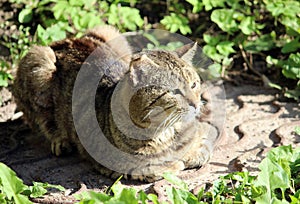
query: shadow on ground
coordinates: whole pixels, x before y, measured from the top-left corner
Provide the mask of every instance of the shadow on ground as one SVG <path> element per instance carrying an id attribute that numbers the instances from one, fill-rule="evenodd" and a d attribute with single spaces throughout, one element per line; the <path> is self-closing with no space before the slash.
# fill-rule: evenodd
<path id="1" fill-rule="evenodd" d="M 258 164 L 264 157 L 269 149 L 281 145 L 288 145 L 299 146 L 300 138 L 294 131 L 295 126 L 300 126 L 300 113 L 299 104 L 290 102 L 281 102 L 275 97 L 276 91 L 267 88 L 251 86 L 244 86 L 238 87 L 228 84 L 225 85 L 226 95 L 225 104 L 222 108 L 226 108 L 226 119 L 223 127 L 222 136 L 218 143 L 214 154 L 209 163 L 202 168 L 183 171 L 180 176 L 190 185 L 190 188 L 196 191 L 203 185 L 212 181 L 219 176 L 230 172 L 246 170 L 255 175 L 258 170 Z M 16 171 L 17 175 L 23 179 L 26 184 L 30 184 L 34 181 L 39 181 L 62 185 L 69 190 L 64 193 L 53 193 L 38 200 L 35 202 L 52 203 L 72 203 L 75 201 L 72 194 L 87 189 L 103 190 L 112 184 L 114 181 L 100 175 L 94 171 L 89 163 L 80 159 L 79 155 L 75 153 L 62 157 L 56 157 L 51 154 L 49 142 L 42 136 L 35 133 L 28 128 L 20 118 L 12 120 L 16 107 L 11 99 L 11 95 L 8 89 L 2 89 L 0 93 L 3 103 L 0 108 L 0 161 L 6 164 Z M 168 183 L 163 180 L 150 184 L 122 180 L 122 184 L 157 193 L 162 200 L 165 194 L 164 188 Z"/>

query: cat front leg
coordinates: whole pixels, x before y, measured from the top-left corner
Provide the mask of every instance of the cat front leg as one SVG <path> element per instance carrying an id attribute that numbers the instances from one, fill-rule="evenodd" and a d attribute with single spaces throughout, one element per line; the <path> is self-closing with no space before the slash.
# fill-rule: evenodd
<path id="1" fill-rule="evenodd" d="M 191 150 L 187 152 L 183 158 L 185 169 L 189 168 L 193 168 L 202 166 L 209 161 L 210 157 L 211 158 L 214 147 L 215 142 L 219 134 L 217 129 L 213 126 L 207 123 L 202 122 L 200 123 L 199 121 L 199 125 L 196 127 L 197 129 L 196 133 L 192 141 L 192 145 L 190 149 Z"/>

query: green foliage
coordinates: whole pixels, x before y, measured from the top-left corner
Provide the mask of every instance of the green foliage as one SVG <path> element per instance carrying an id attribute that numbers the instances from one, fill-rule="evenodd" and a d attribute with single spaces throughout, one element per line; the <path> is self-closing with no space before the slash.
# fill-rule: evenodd
<path id="1" fill-rule="evenodd" d="M 290 54 L 287 60 L 281 60 L 275 59 L 270 56 L 267 57 L 267 62 L 271 65 L 282 68 L 282 74 L 287 78 L 298 80 L 297 87 L 293 90 L 286 90 L 285 92 L 285 96 L 289 98 L 293 98 L 296 100 L 300 98 L 300 53 L 298 52 L 294 54 Z M 282 90 L 283 89 L 281 86 L 277 86 L 277 88 Z"/>
<path id="2" fill-rule="evenodd" d="M 142 27 L 144 22 L 140 15 L 138 10 L 134 8 L 126 6 L 120 6 L 120 3 L 125 3 L 128 1 L 116 1 L 111 3 L 107 1 L 91 0 L 87 1 L 61 0 L 51 0 L 52 7 L 50 11 L 53 15 L 53 18 L 47 18 L 37 28 L 36 35 L 37 33 L 37 40 L 43 44 L 47 44 L 51 42 L 65 38 L 68 33 L 75 35 L 78 37 L 82 35 L 86 29 L 93 28 L 93 27 L 107 23 L 115 26 L 122 31 L 129 30 L 136 30 Z M 48 4 L 47 0 L 40 0 L 41 3 Z"/>
<path id="3" fill-rule="evenodd" d="M 7 87 L 8 85 L 9 80 L 11 80 L 13 78 L 12 75 L 7 72 L 7 67 L 9 66 L 7 62 L 3 60 L 1 60 L 0 63 L 0 87 Z M 1 98 L 0 101 L 1 102 Z M 1 106 L 1 103 L 0 104 Z"/>
<path id="4" fill-rule="evenodd" d="M 19 61 L 24 55 L 32 44 L 36 44 L 47 45 L 54 41 L 62 40 L 68 36 L 80 36 L 84 33 L 86 29 L 92 28 L 98 25 L 102 25 L 107 23 L 116 26 L 120 31 L 135 30 L 139 29 L 145 24 L 140 14 L 138 9 L 134 8 L 136 1 L 130 0 L 118 0 L 112 1 L 90 0 L 86 1 L 80 0 L 23 0 L 9 0 L 10 3 L 20 4 L 19 5 L 21 9 L 18 14 L 18 33 L 15 33 L 11 36 L 3 36 L 3 45 L 9 48 L 11 56 L 11 62 L 1 60 L 0 79 L 0 86 L 7 86 L 12 77 L 9 73 L 10 68 L 15 68 Z M 5 29 L 5 23 L 1 23 L 0 26 Z"/>
<path id="5" fill-rule="evenodd" d="M 298 135 L 300 135 L 300 126 L 296 126 L 294 132 Z"/>
<path id="6" fill-rule="evenodd" d="M 5 46 L 9 48 L 11 56 L 12 62 L 12 68 L 15 68 L 16 65 L 19 60 L 25 55 L 29 48 L 31 44 L 31 42 L 29 37 L 30 35 L 30 31 L 29 33 L 30 28 L 29 27 L 25 27 L 21 25 L 18 29 L 18 33 L 14 33 L 10 36 L 3 36 L 3 37 L 5 41 L 3 44 Z M 9 66 L 9 65 L 6 61 L 5 66 L 8 70 Z M 4 67 L 4 64 L 2 64 L 1 67 Z"/>
<path id="7" fill-rule="evenodd" d="M 192 13 L 199 13 L 205 10 L 211 21 L 210 23 L 217 26 L 204 33 L 203 37 L 205 44 L 203 48 L 204 53 L 215 61 L 220 65 L 214 65 L 214 68 L 218 67 L 220 72 L 233 66 L 234 60 L 242 56 L 248 67 L 252 69 L 249 58 L 255 55 L 260 56 L 267 56 L 263 59 L 266 63 L 272 61 L 272 65 L 276 66 L 282 69 L 283 76 L 292 80 L 298 82 L 294 89 L 287 89 L 285 84 L 276 85 L 280 87 L 283 85 L 282 90 L 285 91 L 285 96 L 293 98 L 297 100 L 300 96 L 299 90 L 300 88 L 299 67 L 299 56 L 297 52 L 300 47 L 300 20 L 299 16 L 300 6 L 300 2 L 295 0 L 286 1 L 284 0 L 266 0 L 260 1 L 238 0 L 232 0 L 228 1 L 222 0 L 185 0 L 192 5 Z"/>
<path id="8" fill-rule="evenodd" d="M 169 42 L 165 45 L 160 42 L 156 37 L 148 33 L 144 33 L 143 36 L 147 38 L 150 42 L 146 45 L 147 47 L 147 49 L 163 49 L 173 51 L 177 49 L 178 48 L 182 47 L 184 45 L 183 43 L 179 41 Z"/>
<path id="9" fill-rule="evenodd" d="M 1 58 L 0 59 L 0 87 L 6 87 L 9 85 L 9 81 L 13 79 L 13 77 L 10 72 L 11 68 L 16 68 L 16 66 L 19 61 L 26 53 L 29 48 L 30 44 L 30 39 L 27 37 L 31 34 L 29 34 L 29 27 L 25 27 L 21 25 L 18 29 L 18 33 L 15 33 L 8 37 L 9 36 L 3 36 L 3 37 L 5 41 L 1 43 L 8 48 L 9 48 L 11 62 L 8 61 Z M 0 27 L 4 27 L 4 24 L 1 24 Z"/>
<path id="10" fill-rule="evenodd" d="M 164 173 L 164 178 L 174 185 L 166 187 L 166 193 L 168 197 L 168 201 L 172 203 L 189 203 L 193 204 L 204 203 L 256 203 L 260 204 L 267 203 L 293 203 L 295 204 L 300 202 L 300 148 L 292 149 L 292 146 L 283 146 L 272 149 L 263 160 L 259 166 L 260 171 L 258 176 L 252 176 L 247 172 L 237 172 L 222 176 L 217 180 L 213 182 L 213 186 L 206 192 L 203 187 L 197 194 L 191 193 L 186 183 L 172 174 L 168 173 Z M 91 192 L 85 193 L 79 197 L 81 204 L 102 202 L 105 203 L 120 203 L 124 201 L 124 203 L 150 203 L 159 203 L 155 194 L 147 194 L 141 191 L 138 192 L 131 188 L 126 188 L 117 182 L 111 188 L 113 195 Z"/>
<path id="11" fill-rule="evenodd" d="M 149 203 L 146 201 L 150 201 L 153 203 L 159 203 L 158 200 L 157 196 L 154 194 L 146 194 L 145 192 L 141 191 L 137 191 L 136 189 L 132 188 L 127 188 L 119 183 L 117 181 L 111 188 L 111 193 L 114 195 L 110 195 L 106 193 L 97 193 L 92 191 L 86 192 L 83 193 L 78 196 L 75 197 L 80 200 L 79 204 L 85 204 L 102 203 L 106 204 L 127 203 L 134 204 L 143 203 Z"/>
<path id="12" fill-rule="evenodd" d="M 88 29 L 98 25 L 109 24 L 115 26 L 122 31 L 132 31 L 144 28 L 158 28 L 162 26 L 171 32 L 176 32 L 201 39 L 204 53 L 216 62 L 208 68 L 215 77 L 226 75 L 230 68 L 241 67 L 243 60 L 247 71 L 256 69 L 251 59 L 263 61 L 273 70 L 275 66 L 282 70 L 282 76 L 288 77 L 288 83 L 272 78 L 273 85 L 282 90 L 285 96 L 298 100 L 300 96 L 299 62 L 300 34 L 300 20 L 299 16 L 300 4 L 299 0 L 263 0 L 259 1 L 241 0 L 195 0 L 155 2 L 142 2 L 135 0 L 108 0 L 104 1 L 98 0 L 8 0 L 13 3 L 19 4 L 18 23 L 19 34 L 15 36 L 3 36 L 4 44 L 10 49 L 12 58 L 12 67 L 14 68 L 20 58 L 32 43 L 45 45 L 69 36 L 79 37 Z M 0 86 L 6 85 L 9 78 L 7 74 L 9 69 L 2 69 L 0 73 Z M 156 22 L 148 23 L 148 16 L 141 16 L 150 6 L 149 19 L 155 16 Z M 271 72 L 264 70 L 263 73 L 253 72 L 261 76 Z M 153 14 L 157 10 L 164 13 Z M 170 47 L 178 45 L 173 43 Z M 157 8 L 161 5 L 165 7 Z"/>
<path id="13" fill-rule="evenodd" d="M 29 186 L 25 185 L 21 179 L 17 177 L 14 171 L 13 171 L 3 163 L 0 163 L 0 203 L 30 204 L 32 203 L 29 199 L 29 198 L 33 198 L 40 197 L 47 193 L 47 188 L 55 188 L 59 190 L 64 191 L 64 187 L 57 185 L 52 185 L 45 183 L 33 182 L 33 186 Z"/>
<path id="14" fill-rule="evenodd" d="M 178 31 L 178 30 L 184 35 L 185 35 L 192 32 L 189 26 L 188 25 L 188 21 L 187 17 L 184 16 L 180 14 L 171 13 L 170 15 L 166 16 L 160 21 L 170 32 L 174 33 Z"/>
<path id="15" fill-rule="evenodd" d="M 203 188 L 196 194 L 190 192 L 187 184 L 177 177 L 170 173 L 165 173 L 164 177 L 171 185 L 166 187 L 167 202 L 159 202 L 157 195 L 150 193 L 150 194 L 131 188 L 126 187 L 119 182 L 121 177 L 105 192 L 86 191 L 74 197 L 79 200 L 79 204 L 86 204 L 103 203 L 107 204 L 124 203 L 131 203 L 129 204 L 140 203 L 144 204 L 151 203 L 157 204 L 174 203 L 182 204 L 185 203 L 193 204 L 204 203 L 255 203 L 259 204 L 270 203 L 289 203 L 296 204 L 300 202 L 300 148 L 292 149 L 292 146 L 281 146 L 271 150 L 259 165 L 260 171 L 257 176 L 252 176 L 247 172 L 236 172 L 225 175 L 214 181 L 211 188 L 207 190 Z M 0 203 L 31 203 L 30 198 L 42 197 L 47 192 L 46 188 L 55 188 L 59 190 L 64 191 L 63 187 L 56 185 L 52 185 L 45 183 L 34 182 L 32 187 L 25 185 L 16 175 L 13 171 L 2 163 L 0 163 Z"/>
<path id="16" fill-rule="evenodd" d="M 292 149 L 291 146 L 283 146 L 273 149 L 268 153 L 266 158 L 260 163 L 259 167 L 260 171 L 257 176 L 252 176 L 247 172 L 237 172 L 222 176 L 217 180 L 213 182 L 213 186 L 206 192 L 203 187 L 197 194 L 191 193 L 186 183 L 172 174 L 168 173 L 164 173 L 164 178 L 173 185 L 166 187 L 166 194 L 168 197 L 168 203 L 176 203 L 180 204 L 185 203 L 193 204 L 204 203 L 255 203 L 259 204 L 270 203 L 290 203 L 295 204 L 300 202 L 300 148 Z M 156 195 L 152 194 L 147 194 L 142 191 L 138 191 L 132 188 L 127 188 L 117 182 L 111 187 L 112 195 L 108 193 L 85 192 L 77 198 L 81 199 L 80 204 L 95 203 L 159 203 Z"/>

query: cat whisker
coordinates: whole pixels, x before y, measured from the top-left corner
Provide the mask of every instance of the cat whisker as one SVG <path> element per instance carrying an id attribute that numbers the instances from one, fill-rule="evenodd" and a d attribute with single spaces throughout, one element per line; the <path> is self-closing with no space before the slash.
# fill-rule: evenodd
<path id="1" fill-rule="evenodd" d="M 180 120 L 182 116 L 178 111 L 174 110 L 157 128 L 155 132 L 155 134 L 156 136 L 158 132 L 164 132 L 173 125 Z M 160 131 L 161 130 L 163 131 Z"/>
<path id="2" fill-rule="evenodd" d="M 163 128 L 165 127 L 168 120 L 173 117 L 173 115 L 177 112 L 175 111 L 176 110 L 172 111 L 168 117 L 156 128 L 154 135 L 157 136 L 157 134 L 161 129 L 165 129 Z"/>
<path id="3" fill-rule="evenodd" d="M 141 121 L 144 122 L 146 118 L 148 118 L 153 111 L 153 109 L 151 109 L 144 117 Z"/>
<path id="4" fill-rule="evenodd" d="M 181 116 L 180 114 L 176 114 L 170 121 L 169 120 L 166 126 L 164 126 L 164 131 L 163 132 L 165 132 L 165 130 L 166 130 L 172 126 L 173 125 L 180 120 Z"/>

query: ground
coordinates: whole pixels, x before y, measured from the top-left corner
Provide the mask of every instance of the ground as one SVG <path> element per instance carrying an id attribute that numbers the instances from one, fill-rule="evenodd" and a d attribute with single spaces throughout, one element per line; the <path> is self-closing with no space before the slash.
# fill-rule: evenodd
<path id="1" fill-rule="evenodd" d="M 181 172 L 180 177 L 190 185 L 191 190 L 197 192 L 200 188 L 213 181 L 219 176 L 235 171 L 247 170 L 254 175 L 258 170 L 258 164 L 264 157 L 269 149 L 281 145 L 288 145 L 299 146 L 300 136 L 294 132 L 294 128 L 300 125 L 300 104 L 292 102 L 283 102 L 278 99 L 276 90 L 260 86 L 246 85 L 235 86 L 229 83 L 223 83 L 226 95 L 224 100 L 219 99 L 218 92 L 221 86 L 219 82 L 208 88 L 210 94 L 216 96 L 218 110 L 226 111 L 226 120 L 222 121 L 223 116 L 207 117 L 211 124 L 217 126 L 221 135 L 216 147 L 214 154 L 209 163 L 201 168 L 188 170 Z M 16 108 L 9 88 L 1 88 L 0 97 L 3 101 L 0 110 L 0 160 L 12 168 L 23 179 L 26 184 L 31 184 L 32 181 L 39 181 L 62 185 L 66 188 L 67 192 L 52 192 L 47 196 L 33 200 L 38 203 L 74 203 L 73 194 L 88 189 L 101 190 L 112 184 L 113 180 L 97 174 L 88 163 L 80 159 L 76 153 L 62 157 L 55 157 L 50 152 L 50 145 L 44 138 L 30 130 L 23 122 Z M 164 188 L 168 183 L 163 180 L 148 184 L 144 183 L 122 180 L 123 184 L 158 194 L 161 200 L 165 199 Z M 203 95 L 207 100 L 207 108 L 212 101 L 209 94 Z"/>

